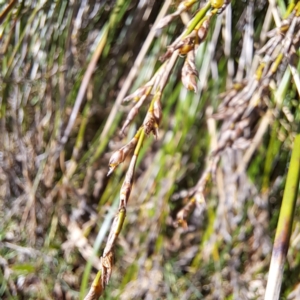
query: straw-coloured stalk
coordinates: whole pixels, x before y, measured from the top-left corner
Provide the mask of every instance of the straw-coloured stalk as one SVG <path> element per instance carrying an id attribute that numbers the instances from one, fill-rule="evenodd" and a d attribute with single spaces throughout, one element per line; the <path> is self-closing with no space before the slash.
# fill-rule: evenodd
<path id="1" fill-rule="evenodd" d="M 296 201 L 299 187 L 300 171 L 300 135 L 298 134 L 295 139 L 286 182 L 278 223 L 274 243 L 266 291 L 265 300 L 275 300 L 279 299 L 282 282 L 284 267 L 290 239 Z"/>

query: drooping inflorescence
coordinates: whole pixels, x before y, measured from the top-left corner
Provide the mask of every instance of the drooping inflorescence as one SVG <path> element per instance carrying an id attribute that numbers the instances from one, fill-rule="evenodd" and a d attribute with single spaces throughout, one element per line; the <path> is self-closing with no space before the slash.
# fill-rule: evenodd
<path id="1" fill-rule="evenodd" d="M 134 119 L 147 98 L 151 99 L 149 107 L 142 125 L 130 142 L 118 150 L 114 152 L 109 161 L 109 175 L 114 171 L 116 167 L 132 154 L 131 160 L 120 192 L 120 199 L 118 212 L 114 219 L 106 245 L 101 258 L 102 267 L 93 283 L 89 293 L 85 299 L 95 299 L 102 294 L 111 276 L 114 258 L 113 250 L 118 236 L 122 228 L 126 213 L 126 208 L 132 187 L 136 162 L 143 142 L 146 136 L 152 133 L 158 139 L 158 129 L 162 119 L 162 98 L 164 89 L 175 64 L 179 56 L 184 56 L 185 61 L 181 72 L 183 85 L 189 90 L 197 92 L 198 71 L 195 62 L 195 57 L 199 44 L 203 42 L 207 35 L 212 17 L 221 13 L 229 2 L 221 1 L 211 1 L 198 11 L 188 24 L 183 32 L 168 48 L 166 53 L 161 57 L 162 65 L 147 83 L 125 98 L 123 102 L 133 101 L 135 103 L 129 112 L 120 132 L 124 134 L 127 127 Z M 199 1 L 195 0 L 187 0 L 181 2 L 175 12 L 162 19 L 157 26 L 157 30 L 163 28 L 184 11 L 188 10 Z M 182 214 L 182 221 L 186 217 L 187 213 Z M 191 204 L 189 211 L 194 207 Z"/>

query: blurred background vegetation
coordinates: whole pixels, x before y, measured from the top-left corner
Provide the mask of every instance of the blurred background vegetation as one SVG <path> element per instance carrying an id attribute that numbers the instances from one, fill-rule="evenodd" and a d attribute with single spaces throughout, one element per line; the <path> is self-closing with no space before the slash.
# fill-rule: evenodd
<path id="1" fill-rule="evenodd" d="M 12 1 L 0 0 L 0 55 L 1 59 L 0 98 L 0 299 L 78 299 L 84 297 L 100 266 L 100 260 L 109 228 L 117 209 L 120 188 L 128 166 L 127 161 L 107 178 L 109 159 L 112 153 L 129 141 L 142 123 L 148 106 L 142 109 L 123 137 L 119 133 L 130 107 L 115 102 L 131 71 L 130 93 L 148 81 L 161 64 L 159 57 L 164 54 L 168 45 L 183 31 L 183 25 L 205 2 L 199 1 L 190 12 L 183 14 L 165 28 L 157 31 L 142 60 L 132 72 L 134 63 L 165 1 L 145 0 L 22 0 Z M 258 58 L 254 53 L 268 41 L 267 33 L 276 27 L 272 14 L 273 4 L 282 20 L 286 15 L 288 4 L 284 1 L 247 0 L 233 1 L 223 13 L 212 21 L 206 39 L 198 49 L 196 63 L 199 73 L 198 93 L 189 92 L 182 86 L 180 75 L 183 59 L 178 60 L 162 96 L 163 116 L 157 141 L 151 135 L 146 139 L 138 160 L 134 185 L 127 208 L 127 216 L 117 244 L 112 278 L 105 292 L 105 299 L 263 299 L 272 247 L 293 140 L 299 128 L 300 111 L 299 96 L 287 61 L 283 62 L 268 87 L 268 92 L 253 124 L 247 128 L 247 138 L 254 146 L 249 158 L 245 157 L 245 150 L 226 145 L 217 168 L 204 190 L 205 206 L 198 204 L 187 220 L 187 228 L 174 226 L 176 215 L 189 200 L 189 191 L 195 187 L 211 157 L 222 122 L 211 117 L 222 101 L 219 94 L 229 90 L 235 82 L 247 81 Z M 300 207 L 298 198 L 295 219 L 282 288 L 282 299 L 300 299 Z M 170 1 L 168 12 L 175 11 L 179 1 Z M 294 65 L 299 71 L 299 44 Z"/>

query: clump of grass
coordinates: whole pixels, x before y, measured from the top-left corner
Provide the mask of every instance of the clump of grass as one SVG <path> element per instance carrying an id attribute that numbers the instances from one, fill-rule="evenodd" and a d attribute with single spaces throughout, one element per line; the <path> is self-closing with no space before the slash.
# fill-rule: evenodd
<path id="1" fill-rule="evenodd" d="M 299 130 L 299 64 L 296 58 L 299 53 L 299 2 L 292 2 L 286 7 L 285 1 L 213 2 L 189 1 L 98 1 L 90 0 L 79 2 L 43 0 L 0 2 L 1 91 L 0 174 L 0 297 L 73 299 L 84 298 L 89 279 L 94 279 L 91 298 L 102 294 L 112 299 L 164 299 L 237 298 L 242 299 L 263 298 L 272 245 L 271 238 L 276 227 L 286 169 L 295 135 Z M 290 266 L 284 275 L 291 279 L 282 286 L 282 294 L 290 298 L 297 293 L 296 284 L 298 227 L 296 223 L 287 257 Z M 110 229 L 106 246 L 101 245 Z M 100 249 L 103 259 L 97 258 Z"/>

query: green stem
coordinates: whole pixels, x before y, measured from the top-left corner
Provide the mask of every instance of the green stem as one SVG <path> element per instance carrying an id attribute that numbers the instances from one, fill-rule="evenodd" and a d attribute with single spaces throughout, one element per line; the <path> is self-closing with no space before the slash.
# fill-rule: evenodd
<path id="1" fill-rule="evenodd" d="M 134 152 L 134 155 L 138 156 L 139 153 L 143 143 L 145 136 L 145 131 L 144 129 L 142 130 L 141 131 L 137 145 Z"/>
<path id="2" fill-rule="evenodd" d="M 279 299 L 281 286 L 282 282 L 284 265 L 288 249 L 292 226 L 297 195 L 299 187 L 300 165 L 300 134 L 298 134 L 295 139 L 286 182 L 277 228 L 274 243 L 270 267 L 268 280 L 265 297 L 265 300 L 271 299 L 275 300 Z"/>
<path id="3" fill-rule="evenodd" d="M 211 5 L 209 1 L 200 11 L 196 14 L 191 23 L 186 30 L 184 37 L 191 33 L 197 25 L 203 18 L 207 12 L 211 7 Z"/>

